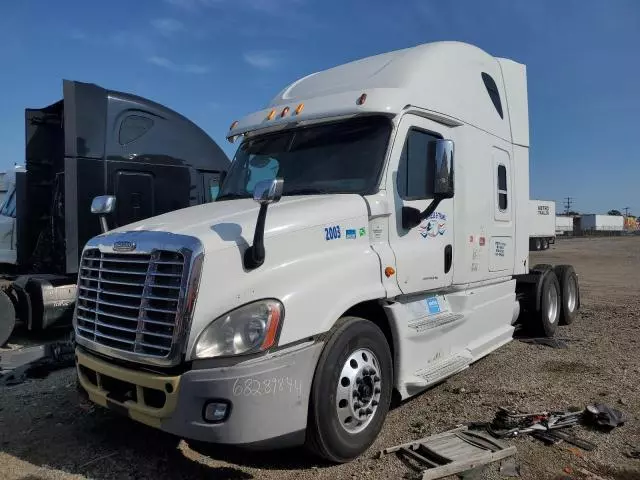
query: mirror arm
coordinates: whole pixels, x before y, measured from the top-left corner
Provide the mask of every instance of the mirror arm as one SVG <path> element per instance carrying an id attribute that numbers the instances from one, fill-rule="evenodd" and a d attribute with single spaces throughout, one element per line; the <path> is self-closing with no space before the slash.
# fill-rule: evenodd
<path id="1" fill-rule="evenodd" d="M 437 208 L 440 203 L 445 197 L 439 196 L 435 196 L 434 198 L 425 210 L 421 213 L 417 208 L 402 206 L 402 227 L 406 230 L 410 230 L 418 226 L 424 220 L 430 217 Z"/>
<path id="2" fill-rule="evenodd" d="M 426 219 L 430 217 L 434 212 L 437 208 L 441 201 L 442 201 L 443 197 L 437 196 L 436 196 L 428 206 L 420 215 L 420 219 L 421 221 Z"/>
<path id="3" fill-rule="evenodd" d="M 268 205 L 263 203 L 260 207 L 255 229 L 254 234 L 253 245 L 248 247 L 245 251 L 243 259 L 245 268 L 248 270 L 252 270 L 261 266 L 264 262 L 265 258 L 264 237 L 265 223 Z"/>
<path id="4" fill-rule="evenodd" d="M 106 217 L 105 215 L 100 215 L 99 218 L 100 223 L 101 227 L 102 233 L 105 233 L 109 231 L 109 229 Z"/>

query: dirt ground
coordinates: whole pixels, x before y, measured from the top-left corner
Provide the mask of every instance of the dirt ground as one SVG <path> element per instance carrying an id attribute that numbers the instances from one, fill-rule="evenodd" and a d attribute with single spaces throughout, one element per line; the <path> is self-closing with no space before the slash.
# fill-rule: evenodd
<path id="1" fill-rule="evenodd" d="M 251 452 L 192 444 L 143 426 L 99 408 L 82 408 L 77 402 L 73 369 L 58 371 L 43 380 L 32 380 L 20 385 L 0 389 L 0 478 L 8 480 L 77 479 L 271 479 L 414 478 L 415 474 L 394 455 L 375 460 L 374 455 L 380 449 L 442 431 L 463 422 L 491 420 L 498 406 L 507 405 L 525 411 L 582 407 L 591 402 L 606 403 L 628 413 L 628 423 L 608 434 L 577 427 L 576 434 L 597 444 L 595 451 L 585 452 L 562 444 L 548 446 L 527 437 L 508 441 L 519 449 L 516 457 L 523 479 L 602 478 L 617 480 L 640 480 L 640 461 L 624 455 L 632 449 L 640 450 L 640 237 L 622 238 L 560 240 L 550 251 L 532 254 L 532 263 L 569 263 L 575 266 L 580 278 L 583 304 L 580 316 L 572 325 L 559 330 L 558 337 L 568 340 L 569 349 L 557 349 L 513 341 L 458 375 L 392 410 L 376 443 L 363 457 L 346 465 L 330 466 L 318 464 L 300 449 L 274 452 Z M 479 472 L 476 479 L 503 479 L 496 464 Z"/>

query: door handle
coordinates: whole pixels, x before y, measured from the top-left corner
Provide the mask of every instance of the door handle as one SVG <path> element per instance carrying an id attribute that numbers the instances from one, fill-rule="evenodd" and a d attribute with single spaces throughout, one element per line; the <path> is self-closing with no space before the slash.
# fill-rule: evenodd
<path id="1" fill-rule="evenodd" d="M 445 246 L 444 253 L 444 273 L 446 274 L 450 271 L 452 264 L 452 245 L 450 244 Z"/>

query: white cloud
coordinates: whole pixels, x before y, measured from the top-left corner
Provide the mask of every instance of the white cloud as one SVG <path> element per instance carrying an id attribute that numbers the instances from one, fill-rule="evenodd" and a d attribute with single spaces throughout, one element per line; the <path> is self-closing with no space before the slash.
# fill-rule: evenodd
<path id="1" fill-rule="evenodd" d="M 151 20 L 151 25 L 161 34 L 165 36 L 170 36 L 176 33 L 181 31 L 185 28 L 183 23 L 175 19 L 171 18 L 159 18 Z"/>
<path id="2" fill-rule="evenodd" d="M 147 58 L 147 62 L 159 67 L 176 72 L 194 74 L 204 74 L 209 72 L 210 68 L 206 65 L 192 64 L 177 64 L 171 60 L 165 57 L 157 56 L 152 56 Z"/>
<path id="3" fill-rule="evenodd" d="M 263 69 L 267 69 L 272 68 L 277 65 L 280 61 L 280 56 L 273 52 L 266 52 L 248 52 L 243 54 L 243 58 L 245 62 L 252 66 L 256 68 Z"/>
<path id="4" fill-rule="evenodd" d="M 69 35 L 72 40 L 76 40 L 78 41 L 85 40 L 87 37 L 85 33 L 79 30 L 72 30 Z"/>

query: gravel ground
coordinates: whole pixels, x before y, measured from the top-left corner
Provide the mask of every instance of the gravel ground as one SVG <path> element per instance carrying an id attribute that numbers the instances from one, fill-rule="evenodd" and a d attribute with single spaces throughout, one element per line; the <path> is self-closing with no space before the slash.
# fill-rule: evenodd
<path id="1" fill-rule="evenodd" d="M 625 411 L 629 416 L 628 424 L 607 434 L 577 427 L 574 433 L 597 444 L 595 451 L 584 452 L 558 444 L 550 447 L 527 437 L 509 441 L 518 448 L 517 461 L 524 479 L 592 478 L 584 470 L 602 478 L 617 480 L 640 480 L 640 461 L 627 458 L 624 453 L 633 445 L 640 450 L 640 358 L 639 347 L 640 269 L 640 237 L 628 238 L 561 240 L 549 251 L 532 254 L 532 263 L 569 263 L 574 265 L 580 277 L 583 305 L 580 316 L 572 326 L 561 328 L 557 336 L 568 339 L 569 349 L 555 349 L 514 341 L 480 361 L 464 372 L 393 409 L 376 443 L 363 457 L 346 465 L 328 466 L 318 464 L 301 450 L 256 453 L 187 443 L 99 408 L 81 407 L 76 398 L 73 369 L 58 371 L 43 380 L 33 380 L 17 386 L 0 389 L 0 478 L 9 480 L 74 479 L 253 479 L 415 478 L 415 474 L 395 456 L 373 459 L 375 452 L 382 448 L 442 431 L 463 422 L 490 420 L 499 405 L 507 405 L 526 411 L 583 406 L 591 402 L 603 402 Z M 479 472 L 478 479 L 502 478 L 495 464 Z"/>

